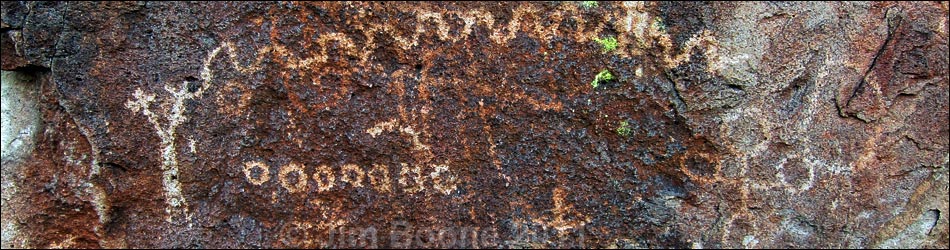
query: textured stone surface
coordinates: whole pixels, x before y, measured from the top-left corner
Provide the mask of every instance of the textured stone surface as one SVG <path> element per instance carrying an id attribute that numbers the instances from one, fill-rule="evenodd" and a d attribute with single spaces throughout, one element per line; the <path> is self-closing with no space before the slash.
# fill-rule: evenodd
<path id="1" fill-rule="evenodd" d="M 23 241 L 22 237 L 16 237 L 17 227 L 13 219 L 13 210 L 7 207 L 17 191 L 14 178 L 19 171 L 18 167 L 32 152 L 35 145 L 36 136 L 40 129 L 40 123 L 38 105 L 38 86 L 33 83 L 35 77 L 31 75 L 17 72 L 2 71 L 2 86 L 0 98 L 2 102 L 2 145 L 2 183 L 2 224 L 3 231 L 2 238 L 2 246 L 10 246 L 15 241 Z M 24 243 L 15 243 L 19 246 Z"/>
<path id="2" fill-rule="evenodd" d="M 948 247 L 948 11 L 948 3 L 782 3 L 622 2 L 576 3 L 186 3 L 2 2 L 2 69 L 33 74 L 41 127 L 32 151 L 13 163 L 4 159 L 4 247 L 574 247 Z M 617 38 L 618 49 L 605 52 L 596 39 Z M 592 87 L 592 82 L 603 69 L 615 76 Z"/>

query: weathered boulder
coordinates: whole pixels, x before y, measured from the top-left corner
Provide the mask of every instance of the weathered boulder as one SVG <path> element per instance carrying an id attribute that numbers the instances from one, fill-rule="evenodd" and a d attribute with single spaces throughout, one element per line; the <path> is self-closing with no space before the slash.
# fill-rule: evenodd
<path id="1" fill-rule="evenodd" d="M 948 247 L 948 147 L 949 143 L 948 2 L 798 3 L 670 2 L 456 3 L 56 2 L 2 2 L 3 136 L 3 247 L 182 247 L 186 248 L 317 247 L 704 247 Z"/>

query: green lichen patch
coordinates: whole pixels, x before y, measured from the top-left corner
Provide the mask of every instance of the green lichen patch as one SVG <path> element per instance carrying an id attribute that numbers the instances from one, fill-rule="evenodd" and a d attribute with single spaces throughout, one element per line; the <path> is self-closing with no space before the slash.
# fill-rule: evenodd
<path id="1" fill-rule="evenodd" d="M 596 1 L 581 1 L 580 5 L 585 8 L 589 8 L 598 7 L 598 2 Z"/>
<path id="2" fill-rule="evenodd" d="M 603 50 L 603 53 L 607 53 L 611 51 L 616 50 L 618 46 L 618 42 L 616 38 L 612 36 L 609 36 L 605 38 L 599 38 L 595 37 L 593 38 L 596 42 L 600 44 Z"/>
<path id="3" fill-rule="evenodd" d="M 619 135 L 624 137 L 628 137 L 631 135 L 632 131 L 632 130 L 627 121 L 622 121 L 620 125 L 616 130 Z"/>
<path id="4" fill-rule="evenodd" d="M 615 78 L 612 73 L 605 69 L 605 70 L 600 71 L 595 77 L 595 78 L 591 83 L 591 85 L 595 88 L 599 87 L 601 82 L 604 82 L 609 81 L 615 79 Z"/>

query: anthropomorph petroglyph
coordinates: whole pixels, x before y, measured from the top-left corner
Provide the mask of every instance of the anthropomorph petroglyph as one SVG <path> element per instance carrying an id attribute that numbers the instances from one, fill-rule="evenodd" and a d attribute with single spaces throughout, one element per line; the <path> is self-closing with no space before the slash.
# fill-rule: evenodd
<path id="1" fill-rule="evenodd" d="M 152 125 L 159 137 L 162 145 L 161 153 L 163 158 L 162 165 L 163 174 L 162 179 L 166 202 L 169 206 L 166 210 L 170 217 L 166 220 L 178 219 L 182 216 L 189 217 L 187 200 L 182 194 L 181 184 L 178 180 L 179 172 L 177 153 L 175 149 L 175 136 L 177 127 L 186 119 L 184 112 L 184 101 L 194 98 L 196 94 L 187 91 L 187 81 L 178 88 L 166 86 L 165 89 L 171 96 L 169 103 L 164 103 L 160 106 L 170 105 L 169 109 L 161 110 L 166 115 L 161 117 L 151 110 L 151 106 L 155 101 L 155 94 L 146 94 L 139 88 L 133 95 L 134 100 L 129 100 L 125 105 L 134 112 L 141 111 Z M 159 122 L 164 117 L 167 121 L 164 125 Z"/>

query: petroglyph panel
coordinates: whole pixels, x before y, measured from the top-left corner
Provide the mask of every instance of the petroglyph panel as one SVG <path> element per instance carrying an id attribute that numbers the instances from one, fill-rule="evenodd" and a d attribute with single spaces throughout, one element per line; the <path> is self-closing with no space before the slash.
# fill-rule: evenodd
<path id="1" fill-rule="evenodd" d="M 946 247 L 948 136 L 947 3 L 834 3 L 580 2 L 469 2 L 403 3 L 381 2 L 127 2 L 4 2 L 1 27 L 4 69 L 36 74 L 38 112 L 44 125 L 34 131 L 35 147 L 15 173 L 4 175 L 18 190 L 12 199 L 4 195 L 4 241 L 31 247 L 280 248 L 357 247 L 559 247 L 648 248 L 802 247 L 855 248 L 874 246 Z"/>

